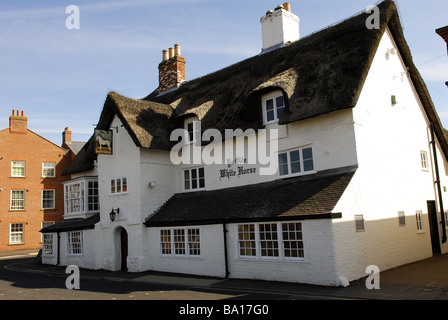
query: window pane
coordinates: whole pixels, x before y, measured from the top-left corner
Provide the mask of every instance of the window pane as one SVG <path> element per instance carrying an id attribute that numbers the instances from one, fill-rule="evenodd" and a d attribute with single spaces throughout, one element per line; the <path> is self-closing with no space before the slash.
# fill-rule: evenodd
<path id="1" fill-rule="evenodd" d="M 205 186 L 205 177 L 204 168 L 199 168 L 199 188 L 204 188 Z"/>
<path id="2" fill-rule="evenodd" d="M 278 247 L 277 224 L 259 224 L 259 232 L 261 251 L 261 256 L 268 257 L 279 257 Z"/>
<path id="3" fill-rule="evenodd" d="M 279 174 L 280 176 L 285 175 L 287 175 L 289 172 L 288 168 L 287 153 L 283 153 L 278 155 L 279 167 Z"/>
<path id="4" fill-rule="evenodd" d="M 192 189 L 197 189 L 198 185 L 197 174 L 197 169 L 192 169 L 191 172 L 191 181 Z"/>
<path id="5" fill-rule="evenodd" d="M 185 255 L 185 233 L 184 229 L 174 229 L 173 235 L 174 245 L 174 254 L 179 255 Z"/>
<path id="6" fill-rule="evenodd" d="M 304 258 L 304 251 L 302 235 L 302 227 L 301 223 L 282 223 L 282 234 L 283 246 L 284 254 L 285 258 Z"/>
<path id="7" fill-rule="evenodd" d="M 121 185 L 121 179 L 117 179 L 116 181 L 117 193 L 121 193 L 122 192 Z"/>
<path id="8" fill-rule="evenodd" d="M 123 178 L 122 181 L 122 192 L 127 192 L 127 178 Z"/>
<path id="9" fill-rule="evenodd" d="M 115 193 L 116 192 L 115 189 L 116 191 L 115 186 L 115 180 L 111 180 L 111 193 Z"/>
<path id="10" fill-rule="evenodd" d="M 238 225 L 238 236 L 239 252 L 240 256 L 256 256 L 255 230 L 255 225 L 253 224 L 245 224 L 243 225 Z"/>
<path id="11" fill-rule="evenodd" d="M 277 120 L 281 116 L 284 110 L 284 100 L 283 96 L 281 96 L 276 98 L 277 110 Z"/>
<path id="12" fill-rule="evenodd" d="M 13 210 L 24 210 L 24 190 L 12 190 L 11 193 L 11 204 L 10 209 Z"/>
<path id="13" fill-rule="evenodd" d="M 275 120 L 274 106 L 273 101 L 274 100 L 270 99 L 266 101 L 266 106 L 267 120 L 268 122 L 271 121 Z"/>
<path id="14" fill-rule="evenodd" d="M 290 152 L 291 166 L 291 172 L 292 174 L 301 172 L 300 161 L 300 151 L 298 150 L 294 151 L 292 151 Z"/>
<path id="15" fill-rule="evenodd" d="M 16 177 L 25 177 L 25 161 L 12 161 L 11 166 L 11 176 Z"/>
<path id="16" fill-rule="evenodd" d="M 45 177 L 55 177 L 55 163 L 51 162 L 43 162 L 42 165 L 42 176 Z"/>
<path id="17" fill-rule="evenodd" d="M 310 171 L 314 170 L 314 165 L 313 158 L 312 147 L 303 149 L 303 159 L 304 171 Z"/>
<path id="18" fill-rule="evenodd" d="M 163 254 L 171 254 L 171 230 L 160 230 L 160 234 L 161 252 Z"/>
<path id="19" fill-rule="evenodd" d="M 42 209 L 54 209 L 54 190 L 43 190 L 42 193 Z"/>
<path id="20" fill-rule="evenodd" d="M 188 251 L 189 255 L 200 255 L 200 233 L 199 229 L 188 229 Z"/>
<path id="21" fill-rule="evenodd" d="M 184 188 L 185 190 L 189 190 L 190 188 L 190 172 L 189 170 L 185 170 L 184 173 Z"/>

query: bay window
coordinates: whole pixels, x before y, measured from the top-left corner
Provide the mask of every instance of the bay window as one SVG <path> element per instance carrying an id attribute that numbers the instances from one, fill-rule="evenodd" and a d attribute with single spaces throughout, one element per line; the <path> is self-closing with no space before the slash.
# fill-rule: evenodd
<path id="1" fill-rule="evenodd" d="M 77 214 L 94 213 L 99 212 L 99 205 L 98 184 L 97 177 L 81 179 L 75 181 L 71 181 L 64 184 L 64 191 L 65 215 Z"/>

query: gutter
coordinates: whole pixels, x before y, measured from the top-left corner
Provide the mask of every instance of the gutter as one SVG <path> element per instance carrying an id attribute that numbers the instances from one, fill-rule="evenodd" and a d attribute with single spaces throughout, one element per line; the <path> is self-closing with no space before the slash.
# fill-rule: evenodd
<path id="1" fill-rule="evenodd" d="M 444 211 L 443 204 L 441 187 L 440 183 L 440 179 L 438 163 L 436 149 L 436 143 L 434 135 L 434 126 L 432 122 L 430 124 L 431 138 L 431 142 L 433 151 L 436 180 L 434 183 L 436 184 L 437 188 L 439 204 L 440 213 L 441 217 L 442 231 L 442 243 L 446 243 L 447 241 L 446 228 L 446 224 Z"/>
<path id="2" fill-rule="evenodd" d="M 227 234 L 226 225 L 227 224 L 223 223 L 223 231 L 224 249 L 225 267 L 225 279 L 227 279 L 230 274 L 228 264 L 228 256 L 227 239 Z"/>

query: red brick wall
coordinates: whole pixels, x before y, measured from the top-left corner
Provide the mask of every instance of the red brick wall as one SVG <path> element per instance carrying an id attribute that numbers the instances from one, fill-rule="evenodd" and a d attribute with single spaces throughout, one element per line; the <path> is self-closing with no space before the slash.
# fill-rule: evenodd
<path id="1" fill-rule="evenodd" d="M 0 233 L 0 252 L 22 249 L 32 249 L 41 247 L 41 235 L 40 231 L 43 221 L 59 222 L 63 219 L 64 206 L 63 199 L 63 187 L 61 182 L 69 178 L 60 175 L 70 161 L 70 154 L 64 149 L 27 129 L 25 119 L 19 119 L 13 116 L 10 119 L 12 128 L 17 128 L 18 130 L 5 129 L 0 131 Z M 21 211 L 10 211 L 11 189 L 25 189 L 25 208 Z M 23 244 L 10 244 L 10 223 L 24 223 L 24 239 Z M 55 189 L 55 210 L 42 210 L 42 189 Z M 11 177 L 11 164 L 14 160 L 26 162 L 25 169 L 25 177 Z M 42 178 L 42 162 L 56 162 L 56 178 Z"/>
<path id="2" fill-rule="evenodd" d="M 171 58 L 161 62 L 159 65 L 159 92 L 163 92 L 170 89 L 175 88 L 182 82 L 185 80 L 185 65 L 186 61 L 184 57 L 179 56 L 175 56 Z"/>

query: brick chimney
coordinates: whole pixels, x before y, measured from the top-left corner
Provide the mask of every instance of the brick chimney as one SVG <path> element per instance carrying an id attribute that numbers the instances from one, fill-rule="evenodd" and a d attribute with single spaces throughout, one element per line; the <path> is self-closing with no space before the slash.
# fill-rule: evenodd
<path id="1" fill-rule="evenodd" d="M 11 115 L 9 119 L 9 128 L 11 133 L 18 133 L 25 134 L 27 131 L 27 117 L 25 117 L 25 115 L 24 111 L 14 110 L 13 110 Z"/>
<path id="2" fill-rule="evenodd" d="M 185 81 L 185 66 L 186 60 L 181 55 L 180 45 L 176 44 L 173 48 L 169 48 L 169 50 L 163 50 L 163 61 L 159 65 L 159 94 L 167 91 L 171 89 L 175 89 L 181 85 L 181 83 Z"/>
<path id="3" fill-rule="evenodd" d="M 72 132 L 73 131 L 69 130 L 69 127 L 66 127 L 64 131 L 62 133 L 62 146 L 65 147 L 67 142 L 71 142 L 71 138 Z"/>
<path id="4" fill-rule="evenodd" d="M 262 28 L 262 52 L 270 51 L 282 47 L 289 42 L 292 42 L 300 39 L 299 26 L 300 18 L 291 12 L 290 2 L 287 2 L 282 5 L 277 6 L 274 11 L 268 10 L 265 16 L 263 16 L 260 20 Z"/>

